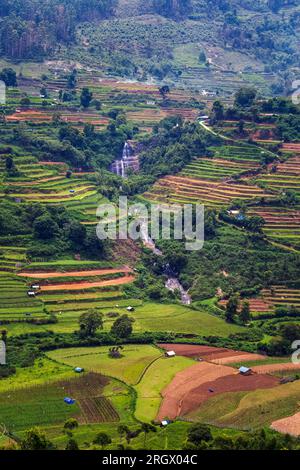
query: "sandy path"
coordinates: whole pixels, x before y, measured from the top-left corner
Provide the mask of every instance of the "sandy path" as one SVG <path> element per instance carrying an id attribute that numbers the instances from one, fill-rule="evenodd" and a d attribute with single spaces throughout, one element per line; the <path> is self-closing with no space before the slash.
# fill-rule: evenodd
<path id="1" fill-rule="evenodd" d="M 17 274 L 22 277 L 37 278 L 43 279 L 45 278 L 68 277 L 81 277 L 90 276 L 103 275 L 119 273 L 129 273 L 133 271 L 128 267 L 122 268 L 113 268 L 93 270 L 72 271 L 56 272 L 30 272 L 32 271 L 26 272 L 24 271 Z"/>
<path id="2" fill-rule="evenodd" d="M 273 422 L 272 423 L 270 427 L 275 430 L 282 433 L 291 435 L 297 437 L 300 435 L 300 412 L 286 418 L 280 419 Z"/>
<path id="3" fill-rule="evenodd" d="M 56 284 L 41 286 L 40 289 L 42 291 L 71 290 L 78 290 L 91 288 L 98 287 L 118 285 L 126 284 L 134 281 L 135 277 L 132 275 L 122 277 L 115 279 L 92 282 L 68 283 L 60 284 Z"/>

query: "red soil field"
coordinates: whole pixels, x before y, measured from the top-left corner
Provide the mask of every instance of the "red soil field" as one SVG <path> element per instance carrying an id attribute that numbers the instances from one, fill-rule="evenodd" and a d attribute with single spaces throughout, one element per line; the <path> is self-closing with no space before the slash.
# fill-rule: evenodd
<path id="1" fill-rule="evenodd" d="M 258 354 L 250 353 L 223 348 L 220 348 L 208 346 L 181 344 L 163 343 L 159 343 L 158 346 L 166 350 L 171 350 L 175 351 L 177 355 L 188 357 L 201 358 L 205 359 L 206 361 L 210 361 L 221 364 L 224 363 L 247 361 L 255 360 L 264 359 L 264 356 Z"/>
<path id="2" fill-rule="evenodd" d="M 21 272 L 17 274 L 22 277 L 39 278 L 45 278 L 68 277 L 80 277 L 91 276 L 111 274 L 120 273 L 129 273 L 133 271 L 130 268 L 124 267 L 125 268 L 107 269 L 90 270 L 84 271 L 77 271 L 55 272 Z"/>
<path id="3" fill-rule="evenodd" d="M 129 283 L 134 281 L 135 277 L 132 275 L 128 275 L 119 278 L 107 280 L 92 282 L 67 283 L 66 283 L 41 286 L 40 289 L 42 291 L 47 291 L 68 290 L 79 290 L 105 286 L 120 285 Z"/>
<path id="4" fill-rule="evenodd" d="M 279 379 L 268 375 L 263 375 L 255 374 L 248 376 L 243 376 L 238 374 L 221 377 L 213 381 L 204 384 L 194 389 L 184 397 L 181 404 L 180 415 L 183 416 L 198 408 L 200 405 L 213 396 L 228 392 L 248 391 L 260 389 L 271 388 L 279 384 Z M 210 393 L 209 389 L 214 390 Z"/>
<path id="5" fill-rule="evenodd" d="M 282 363 L 268 364 L 256 366 L 252 367 L 252 370 L 257 373 L 270 373 L 280 371 L 296 370 L 300 370 L 300 364 L 295 364 L 291 362 L 287 362 L 289 363 Z"/>
<path id="6" fill-rule="evenodd" d="M 286 418 L 280 419 L 273 422 L 272 423 L 270 427 L 276 431 L 279 432 L 297 437 L 300 435 L 300 412 Z"/>
<path id="7" fill-rule="evenodd" d="M 202 361 L 195 364 L 176 374 L 171 382 L 162 392 L 163 400 L 160 407 L 157 418 L 160 421 L 165 418 L 174 419 L 181 414 L 182 403 L 187 396 L 196 388 L 208 382 L 212 382 L 220 377 L 231 375 L 237 372 L 233 368 L 226 366 L 218 365 Z"/>

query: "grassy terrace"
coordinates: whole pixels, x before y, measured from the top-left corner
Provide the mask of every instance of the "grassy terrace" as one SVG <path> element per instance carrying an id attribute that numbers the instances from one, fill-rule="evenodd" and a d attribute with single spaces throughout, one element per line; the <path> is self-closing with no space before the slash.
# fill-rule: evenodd
<path id="1" fill-rule="evenodd" d="M 210 148 L 214 151 L 214 159 L 200 158 L 193 161 L 184 168 L 181 172 L 174 176 L 167 176 L 157 181 L 151 189 L 144 196 L 150 200 L 166 202 L 181 203 L 189 203 L 198 202 L 203 203 L 208 206 L 215 207 L 230 203 L 234 199 L 243 199 L 247 202 L 255 198 L 267 197 L 272 197 L 272 194 L 247 181 L 239 181 L 239 176 L 259 169 L 259 162 L 261 158 L 261 150 L 255 147 L 234 145 L 215 147 Z"/>

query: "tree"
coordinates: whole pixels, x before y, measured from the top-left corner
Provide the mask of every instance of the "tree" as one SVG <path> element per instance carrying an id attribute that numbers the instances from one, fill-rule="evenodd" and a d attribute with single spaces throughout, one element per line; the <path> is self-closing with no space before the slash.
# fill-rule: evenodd
<path id="1" fill-rule="evenodd" d="M 111 328 L 111 333 L 115 336 L 119 338 L 125 338 L 129 337 L 132 333 L 132 324 L 134 320 L 128 317 L 129 316 L 125 314 L 116 319 Z"/>
<path id="2" fill-rule="evenodd" d="M 245 301 L 244 301 L 242 305 L 242 308 L 239 317 L 242 322 L 244 324 L 249 322 L 251 318 L 250 307 L 250 306 L 249 302 Z"/>
<path id="3" fill-rule="evenodd" d="M 212 112 L 212 119 L 216 122 L 222 120 L 224 117 L 224 107 L 222 103 L 218 100 L 213 103 Z"/>
<path id="4" fill-rule="evenodd" d="M 170 93 L 170 89 L 168 85 L 163 85 L 163 86 L 159 88 L 159 92 L 161 96 L 162 96 L 164 100 L 165 99 L 167 95 L 168 94 Z"/>
<path id="5" fill-rule="evenodd" d="M 109 435 L 103 432 L 99 432 L 101 433 L 98 433 L 93 441 L 94 444 L 101 445 L 102 449 L 104 449 L 104 447 L 110 444 L 111 444 L 112 441 Z"/>
<path id="6" fill-rule="evenodd" d="M 151 432 L 156 432 L 156 427 L 151 424 L 147 423 L 142 423 L 141 430 L 144 434 L 144 447 L 146 447 L 146 440 L 147 434 L 149 434 Z"/>
<path id="7" fill-rule="evenodd" d="M 64 424 L 64 429 L 71 430 L 76 429 L 78 426 L 78 421 L 74 418 L 69 418 Z"/>
<path id="8" fill-rule="evenodd" d="M 225 317 L 226 321 L 231 323 L 234 322 L 234 317 L 237 313 L 237 311 L 239 303 L 237 296 L 234 295 L 229 298 L 229 299 L 226 306 Z"/>
<path id="9" fill-rule="evenodd" d="M 20 444 L 21 450 L 52 450 L 56 447 L 46 438 L 46 435 L 39 430 L 40 429 L 35 427 L 35 428 L 30 429 L 25 433 L 25 437 L 21 442 Z"/>
<path id="10" fill-rule="evenodd" d="M 75 244 L 82 245 L 86 237 L 86 230 L 85 226 L 81 224 L 82 223 L 76 221 L 72 221 L 69 228 L 69 239 L 75 243 Z"/>
<path id="11" fill-rule="evenodd" d="M 52 239 L 57 233 L 58 231 L 58 226 L 56 222 L 52 219 L 52 217 L 47 214 L 44 214 L 34 220 L 33 226 L 35 237 L 46 240 Z"/>
<path id="12" fill-rule="evenodd" d="M 256 95 L 256 90 L 252 88 L 247 87 L 243 87 L 235 93 L 235 105 L 237 105 L 243 107 L 248 107 L 252 105 L 255 99 Z"/>
<path id="13" fill-rule="evenodd" d="M 7 340 L 7 331 L 8 330 L 5 329 L 1 330 L 1 339 L 5 344 Z"/>
<path id="14" fill-rule="evenodd" d="M 88 108 L 92 100 L 93 94 L 88 88 L 84 87 L 82 90 L 80 98 L 81 105 L 85 108 Z"/>
<path id="15" fill-rule="evenodd" d="M 208 442 L 208 441 L 212 440 L 212 435 L 209 426 L 208 426 L 204 424 L 197 424 L 199 423 L 192 425 L 188 432 L 187 436 L 187 440 L 193 444 L 197 446 L 197 445 L 201 444 L 202 441 Z"/>
<path id="16" fill-rule="evenodd" d="M 78 451 L 79 449 L 79 447 L 76 440 L 72 438 L 68 440 L 65 450 L 74 451 Z"/>
<path id="17" fill-rule="evenodd" d="M 16 72 L 11 68 L 5 68 L 1 71 L 0 76 L 0 80 L 2 80 L 5 84 L 8 87 L 12 87 L 17 86 L 17 81 Z"/>
<path id="18" fill-rule="evenodd" d="M 122 438 L 124 435 L 128 435 L 130 431 L 128 427 L 125 425 L 119 425 L 117 429 L 117 431 L 120 437 L 120 444 L 122 439 Z"/>
<path id="19" fill-rule="evenodd" d="M 204 51 L 201 51 L 199 55 L 199 62 L 202 63 L 206 63 L 207 57 L 206 59 L 206 55 Z"/>
<path id="20" fill-rule="evenodd" d="M 67 84 L 68 88 L 73 89 L 76 87 L 77 81 L 77 72 L 75 68 L 68 77 L 67 80 Z"/>
<path id="21" fill-rule="evenodd" d="M 90 309 L 88 312 L 84 313 L 79 317 L 79 321 L 80 331 L 81 335 L 86 337 L 90 336 L 94 336 L 97 329 L 103 329 L 103 317 L 101 313 L 99 313 L 94 309 Z"/>

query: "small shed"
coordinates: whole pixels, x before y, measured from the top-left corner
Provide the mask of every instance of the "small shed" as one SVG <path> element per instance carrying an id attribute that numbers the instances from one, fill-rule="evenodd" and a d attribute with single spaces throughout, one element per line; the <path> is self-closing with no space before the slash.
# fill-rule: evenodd
<path id="1" fill-rule="evenodd" d="M 75 403 L 75 400 L 69 397 L 65 397 L 64 400 L 65 403 L 69 405 L 71 405 Z"/>
<path id="2" fill-rule="evenodd" d="M 176 355 L 175 351 L 166 351 L 165 356 L 168 357 L 175 357 Z"/>
<path id="3" fill-rule="evenodd" d="M 29 297 L 34 297 L 35 296 L 35 292 L 33 291 L 28 291 L 27 294 Z"/>
<path id="4" fill-rule="evenodd" d="M 245 367 L 246 366 L 241 366 L 239 369 L 239 373 L 242 375 L 250 375 L 252 372 L 251 368 Z"/>
<path id="5" fill-rule="evenodd" d="M 166 426 L 170 423 L 168 420 L 162 420 L 161 422 L 161 426 L 165 427 Z"/>
<path id="6" fill-rule="evenodd" d="M 80 373 L 84 372 L 84 368 L 79 367 L 75 367 L 74 370 L 76 373 Z"/>
<path id="7" fill-rule="evenodd" d="M 40 285 L 36 284 L 32 285 L 31 284 L 31 289 L 35 290 L 39 290 L 40 289 Z"/>
<path id="8" fill-rule="evenodd" d="M 126 310 L 131 312 L 135 310 L 134 307 L 130 306 L 129 306 L 126 308 L 128 309 Z"/>

